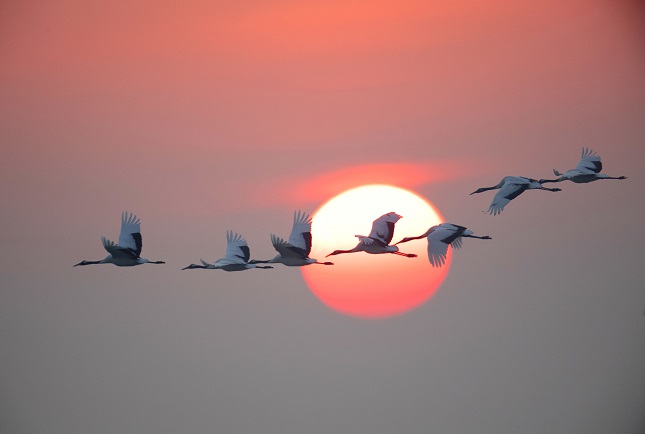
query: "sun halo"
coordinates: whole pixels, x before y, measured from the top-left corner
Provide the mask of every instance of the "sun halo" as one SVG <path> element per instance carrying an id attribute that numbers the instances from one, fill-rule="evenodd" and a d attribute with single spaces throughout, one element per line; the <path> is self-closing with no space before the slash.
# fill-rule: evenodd
<path id="1" fill-rule="evenodd" d="M 408 190 L 393 186 L 375 184 L 350 189 L 334 197 L 321 206 L 313 215 L 312 232 L 313 242 L 311 257 L 321 260 L 331 260 L 336 265 L 328 267 L 313 265 L 302 268 L 303 277 L 311 290 L 322 302 L 332 309 L 349 315 L 367 318 L 380 318 L 401 314 L 422 304 L 432 296 L 446 276 L 450 265 L 451 255 L 450 251 L 445 265 L 439 269 L 431 267 L 427 259 L 427 241 L 423 239 L 398 245 L 401 252 L 418 254 L 417 258 L 408 258 L 391 254 L 372 255 L 361 252 L 324 257 L 336 249 L 351 249 L 359 242 L 355 235 L 369 235 L 373 221 L 385 213 L 395 212 L 403 217 L 396 224 L 391 245 L 407 236 L 421 235 L 430 227 L 444 221 L 441 215 L 427 200 Z"/>

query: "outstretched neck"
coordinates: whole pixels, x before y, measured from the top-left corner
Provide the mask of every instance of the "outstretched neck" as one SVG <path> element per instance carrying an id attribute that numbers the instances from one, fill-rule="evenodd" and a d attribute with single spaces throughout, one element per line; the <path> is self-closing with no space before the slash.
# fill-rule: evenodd
<path id="1" fill-rule="evenodd" d="M 497 189 L 501 187 L 503 183 L 498 184 L 498 185 L 490 187 L 483 187 L 478 189 L 470 194 L 470 195 L 487 191 Z"/>
<path id="2" fill-rule="evenodd" d="M 327 257 L 340 254 L 349 253 L 353 253 L 357 251 L 358 250 L 353 249 L 349 250 L 336 250 L 333 252 L 325 256 Z"/>
<path id="3" fill-rule="evenodd" d="M 553 179 L 541 179 L 537 181 L 541 184 L 548 183 L 552 183 L 561 182 L 565 179 L 562 177 L 561 178 Z"/>
<path id="4" fill-rule="evenodd" d="M 427 234 L 424 234 L 419 236 L 413 237 L 406 237 L 393 245 L 399 245 L 397 244 L 408 242 L 412 240 L 419 239 L 423 238 L 427 236 Z"/>
<path id="5" fill-rule="evenodd" d="M 208 267 L 204 265 L 192 264 L 182 269 L 183 270 L 190 269 L 194 269 L 199 268 L 204 269 L 208 268 Z"/>
<path id="6" fill-rule="evenodd" d="M 96 264 L 100 264 L 105 262 L 103 260 L 95 261 L 90 261 L 84 260 L 74 265 L 74 267 L 79 266 L 89 265 Z"/>

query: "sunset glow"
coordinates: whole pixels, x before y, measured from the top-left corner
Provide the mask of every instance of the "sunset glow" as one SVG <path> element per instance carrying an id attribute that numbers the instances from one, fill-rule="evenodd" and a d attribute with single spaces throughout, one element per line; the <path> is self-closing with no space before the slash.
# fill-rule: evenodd
<path id="1" fill-rule="evenodd" d="M 371 255 L 363 252 L 333 256 L 334 267 L 309 266 L 302 269 L 305 280 L 314 294 L 330 308 L 349 315 L 367 318 L 377 318 L 395 315 L 408 311 L 424 303 L 433 295 L 447 275 L 451 259 L 450 250 L 446 265 L 440 269 L 429 266 L 427 259 L 427 242 L 423 239 L 416 242 L 407 243 L 400 246 L 401 252 L 418 254 L 418 258 L 407 258 L 390 254 Z M 314 213 L 312 226 L 313 244 L 311 256 L 320 260 L 335 249 L 350 249 L 359 242 L 355 235 L 369 235 L 373 220 L 388 212 L 396 212 L 404 217 L 396 223 L 392 245 L 406 236 L 419 235 L 425 232 L 429 227 L 444 222 L 442 216 L 428 201 L 408 190 L 386 185 L 368 185 L 349 190 L 329 200 Z"/>
<path id="2" fill-rule="evenodd" d="M 633 0 L 228 0 L 0 0 L 0 195 L 3 199 L 0 321 L 2 433 L 510 433 L 645 433 L 645 309 L 643 255 L 645 239 L 645 1 Z M 575 167 L 584 146 L 602 155 L 603 173 L 628 179 L 545 184 L 561 192 L 524 192 L 499 216 L 485 213 L 499 190 L 469 195 L 510 175 L 549 180 Z M 402 254 L 329 253 L 354 249 L 376 219 L 391 211 L 399 214 L 390 244 L 420 236 L 439 223 L 451 223 L 430 234 L 441 260 L 430 264 L 426 237 L 396 245 Z M 108 256 L 100 236 L 135 248 L 115 252 L 166 263 L 140 266 L 89 265 Z M 127 210 L 140 218 L 139 234 L 120 230 L 120 214 Z M 216 270 L 200 269 L 201 260 L 214 263 L 228 254 L 231 261 L 257 261 Z M 458 252 L 447 244 L 465 227 L 488 241 L 465 237 Z"/>

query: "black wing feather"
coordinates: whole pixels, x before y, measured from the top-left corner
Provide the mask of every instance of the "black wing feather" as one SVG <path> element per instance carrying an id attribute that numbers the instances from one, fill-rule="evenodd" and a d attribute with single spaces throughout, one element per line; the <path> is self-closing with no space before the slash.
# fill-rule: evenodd
<path id="1" fill-rule="evenodd" d="M 238 246 L 239 249 L 242 250 L 244 256 L 236 255 L 235 256 L 243 260 L 244 262 L 248 262 L 250 258 L 250 248 L 247 246 Z"/>
<path id="2" fill-rule="evenodd" d="M 506 196 L 505 197 L 506 199 L 511 200 L 512 200 L 517 197 L 525 191 L 528 187 L 528 185 L 521 185 L 520 188 Z"/>
<path id="3" fill-rule="evenodd" d="M 305 242 L 306 248 L 305 259 L 310 254 L 312 246 L 312 236 L 310 232 L 306 232 L 301 234 Z"/>
<path id="4" fill-rule="evenodd" d="M 462 236 L 462 235 L 466 229 L 466 227 L 456 225 L 455 226 L 459 229 L 447 237 L 441 240 L 443 242 L 447 244 L 451 244 L 454 240 Z"/>
<path id="5" fill-rule="evenodd" d="M 131 235 L 135 242 L 136 248 L 137 249 L 132 251 L 136 254 L 136 258 L 139 258 L 142 250 L 142 238 L 141 234 L 137 232 L 138 233 L 132 233 Z"/>
<path id="6" fill-rule="evenodd" d="M 389 245 L 392 240 L 394 231 L 395 223 L 391 222 L 387 222 L 388 232 L 387 236 L 385 237 L 384 237 L 386 245 Z"/>
<path id="7" fill-rule="evenodd" d="M 307 259 L 308 257 L 308 252 L 303 249 L 297 247 L 291 246 L 287 248 L 289 249 L 289 250 L 297 254 L 302 259 Z"/>

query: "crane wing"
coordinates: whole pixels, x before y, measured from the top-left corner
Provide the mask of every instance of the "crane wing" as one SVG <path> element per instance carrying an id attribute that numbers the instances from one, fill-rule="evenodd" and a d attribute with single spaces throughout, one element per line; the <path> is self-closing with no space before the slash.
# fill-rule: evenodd
<path id="1" fill-rule="evenodd" d="M 444 223 L 439 225 L 439 229 L 432 235 L 427 238 L 439 239 L 446 244 L 451 246 L 456 249 L 460 248 L 462 245 L 462 236 L 467 228 L 462 226 L 449 223 Z"/>
<path id="2" fill-rule="evenodd" d="M 359 243 L 361 243 L 367 246 L 367 245 L 371 245 L 376 241 L 378 241 L 375 239 L 370 237 L 366 237 L 361 235 L 354 235 L 359 239 Z"/>
<path id="3" fill-rule="evenodd" d="M 369 235 L 370 238 L 376 239 L 382 241 L 385 245 L 389 245 L 393 237 L 395 223 L 387 221 L 387 214 L 380 217 L 373 222 L 372 229 Z"/>
<path id="4" fill-rule="evenodd" d="M 513 199 L 523 193 L 526 189 L 527 185 L 525 184 L 509 183 L 505 183 L 497 193 L 494 198 L 487 212 L 492 215 L 496 215 L 501 213 L 506 205 Z"/>
<path id="5" fill-rule="evenodd" d="M 111 254 L 113 258 L 120 258 L 137 259 L 139 256 L 132 250 L 118 245 L 112 241 L 104 237 L 101 237 L 102 242 L 103 246 L 107 252 Z"/>
<path id="6" fill-rule="evenodd" d="M 428 257 L 430 264 L 434 267 L 439 267 L 445 264 L 447 256 L 448 245 L 450 245 L 456 249 L 461 247 L 462 243 L 462 238 L 461 236 L 466 228 L 462 226 L 456 225 L 449 223 L 444 223 L 433 227 L 428 232 Z"/>
<path id="7" fill-rule="evenodd" d="M 583 147 L 582 152 L 581 159 L 575 168 L 583 173 L 598 173 L 602 170 L 602 166 L 601 157 L 594 151 L 588 148 Z"/>
<path id="8" fill-rule="evenodd" d="M 294 217 L 292 230 L 289 239 L 289 243 L 294 247 L 301 249 L 305 252 L 305 258 L 310 254 L 312 242 L 311 229 L 312 218 L 305 212 L 298 211 L 294 213 Z"/>
<path id="9" fill-rule="evenodd" d="M 428 257 L 430 264 L 434 267 L 439 267 L 445 264 L 447 254 L 448 244 L 438 239 L 431 239 L 429 236 L 428 241 Z"/>
<path id="10" fill-rule="evenodd" d="M 140 221 L 134 213 L 122 212 L 121 229 L 119 237 L 118 246 L 130 250 L 136 254 L 138 258 L 142 249 L 142 239 L 140 231 Z"/>
<path id="11" fill-rule="evenodd" d="M 463 238 L 460 236 L 457 237 L 453 239 L 453 240 L 450 244 L 454 249 L 458 249 L 462 247 L 462 242 Z"/>
<path id="12" fill-rule="evenodd" d="M 307 259 L 309 254 L 305 250 L 295 246 L 281 238 L 271 233 L 271 240 L 272 244 L 275 249 L 282 257 L 286 258 L 290 257 L 302 259 Z"/>
<path id="13" fill-rule="evenodd" d="M 241 235 L 230 230 L 227 230 L 227 247 L 226 252 L 224 258 L 230 260 L 248 262 L 250 258 L 250 249 L 248 246 L 247 242 Z"/>

